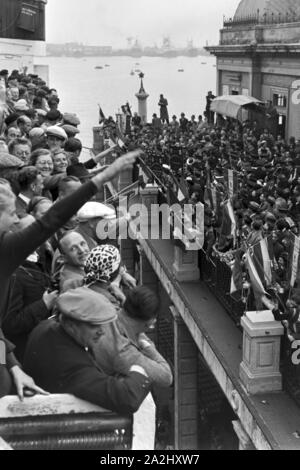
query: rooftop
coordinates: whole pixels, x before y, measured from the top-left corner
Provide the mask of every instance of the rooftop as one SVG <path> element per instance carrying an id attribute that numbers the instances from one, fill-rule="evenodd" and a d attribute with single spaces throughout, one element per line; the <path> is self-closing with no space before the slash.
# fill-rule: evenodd
<path id="1" fill-rule="evenodd" d="M 269 24 L 292 23 L 300 21 L 300 0 L 241 0 L 239 5 L 233 18 L 224 19 L 224 28 L 239 26 L 243 26 L 261 24 Z"/>

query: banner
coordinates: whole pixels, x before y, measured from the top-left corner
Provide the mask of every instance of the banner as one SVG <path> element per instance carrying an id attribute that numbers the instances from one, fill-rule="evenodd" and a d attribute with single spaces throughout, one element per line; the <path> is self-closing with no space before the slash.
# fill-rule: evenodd
<path id="1" fill-rule="evenodd" d="M 299 263 L 300 243 L 300 238 L 295 236 L 294 235 L 294 240 L 292 246 L 290 258 L 290 270 L 289 268 L 290 286 L 294 288 L 295 282 L 296 282 L 299 268 Z"/>
<path id="2" fill-rule="evenodd" d="M 224 181 L 226 186 L 228 190 L 228 194 L 230 199 L 237 193 L 238 189 L 238 172 L 235 171 L 230 169 L 224 169 Z"/>
<path id="3" fill-rule="evenodd" d="M 231 295 L 237 292 L 242 291 L 243 287 L 243 273 L 241 264 L 242 262 L 242 258 L 243 252 L 242 250 L 238 250 L 235 255 L 235 258 L 231 265 L 232 274 L 231 281 L 230 293 Z"/>
<path id="4" fill-rule="evenodd" d="M 273 261 L 274 257 L 273 252 L 272 238 L 268 237 L 261 240 L 256 244 L 249 249 L 246 254 L 247 258 L 247 266 L 253 289 L 257 292 L 261 294 L 265 294 L 265 288 L 269 287 L 272 283 L 273 279 Z"/>
<path id="5" fill-rule="evenodd" d="M 249 249 L 245 255 L 246 266 L 249 274 L 249 275 L 252 287 L 254 292 L 262 296 L 266 294 L 264 287 L 255 265 L 253 261 L 253 257 L 251 252 Z"/>

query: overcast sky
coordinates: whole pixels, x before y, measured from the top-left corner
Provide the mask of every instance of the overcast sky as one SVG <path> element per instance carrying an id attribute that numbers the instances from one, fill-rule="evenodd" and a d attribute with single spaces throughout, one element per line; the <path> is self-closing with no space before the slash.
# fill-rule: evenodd
<path id="1" fill-rule="evenodd" d="M 219 36 L 218 31 L 222 23 L 223 15 L 232 16 L 241 0 L 49 0 L 46 8 L 47 26 L 47 41 L 56 43 L 77 41 L 92 45 L 111 45 L 115 47 L 126 47 L 128 37 L 138 38 L 143 46 L 147 45 L 151 46 L 155 44 L 160 45 L 164 36 L 170 36 L 173 45 L 184 46 L 188 39 L 193 39 L 196 46 L 205 45 L 207 39 L 210 44 L 217 43 Z"/>

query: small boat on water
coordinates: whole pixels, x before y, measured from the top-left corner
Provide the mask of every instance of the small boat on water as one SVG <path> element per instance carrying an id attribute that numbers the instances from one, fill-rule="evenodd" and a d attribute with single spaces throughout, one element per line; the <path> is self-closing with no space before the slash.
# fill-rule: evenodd
<path id="1" fill-rule="evenodd" d="M 95 69 L 103 69 L 103 66 L 95 66 Z"/>
<path id="2" fill-rule="evenodd" d="M 206 62 L 201 62 L 202 65 L 206 65 L 208 63 Z"/>
<path id="3" fill-rule="evenodd" d="M 132 69 L 130 73 L 131 76 L 135 75 L 135 73 Z"/>
<path id="4" fill-rule="evenodd" d="M 135 72 L 137 73 L 141 73 L 141 70 L 140 69 L 136 69 Z"/>
<path id="5" fill-rule="evenodd" d="M 178 69 L 178 72 L 184 72 L 184 69 Z"/>
<path id="6" fill-rule="evenodd" d="M 110 65 L 109 64 L 105 64 L 105 67 L 110 67 Z"/>

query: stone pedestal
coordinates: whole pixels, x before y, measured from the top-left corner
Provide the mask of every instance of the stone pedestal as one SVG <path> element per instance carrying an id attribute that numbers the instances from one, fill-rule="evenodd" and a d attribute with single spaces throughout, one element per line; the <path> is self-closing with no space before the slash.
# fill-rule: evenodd
<path id="1" fill-rule="evenodd" d="M 282 390 L 282 378 L 279 371 L 280 351 L 280 337 L 284 334 L 284 329 L 280 322 L 275 322 L 271 311 L 262 311 L 260 312 L 248 312 L 242 319 L 241 323 L 244 329 L 243 346 L 243 361 L 240 366 L 240 378 L 247 390 L 251 394 L 255 394 Z"/>
<path id="2" fill-rule="evenodd" d="M 200 281 L 200 271 L 198 265 L 198 251 L 189 251 L 185 252 L 181 247 L 175 246 L 174 249 L 174 256 L 173 273 L 175 277 L 178 282 L 183 282 Z"/>
<path id="3" fill-rule="evenodd" d="M 158 200 L 159 190 L 157 186 L 151 185 L 147 185 L 145 188 L 140 190 L 141 201 L 140 202 L 141 206 L 140 219 L 140 228 L 143 238 L 148 239 L 158 239 L 160 231 L 159 226 Z"/>
<path id="4" fill-rule="evenodd" d="M 93 127 L 93 151 L 97 154 L 103 151 L 104 149 L 104 139 L 103 128 L 99 127 Z"/>
<path id="5" fill-rule="evenodd" d="M 145 188 L 140 190 L 141 200 L 142 204 L 147 208 L 149 215 L 151 215 L 151 209 L 152 205 L 157 205 L 158 203 L 158 197 L 159 189 L 157 186 L 153 185 L 147 184 Z"/>

